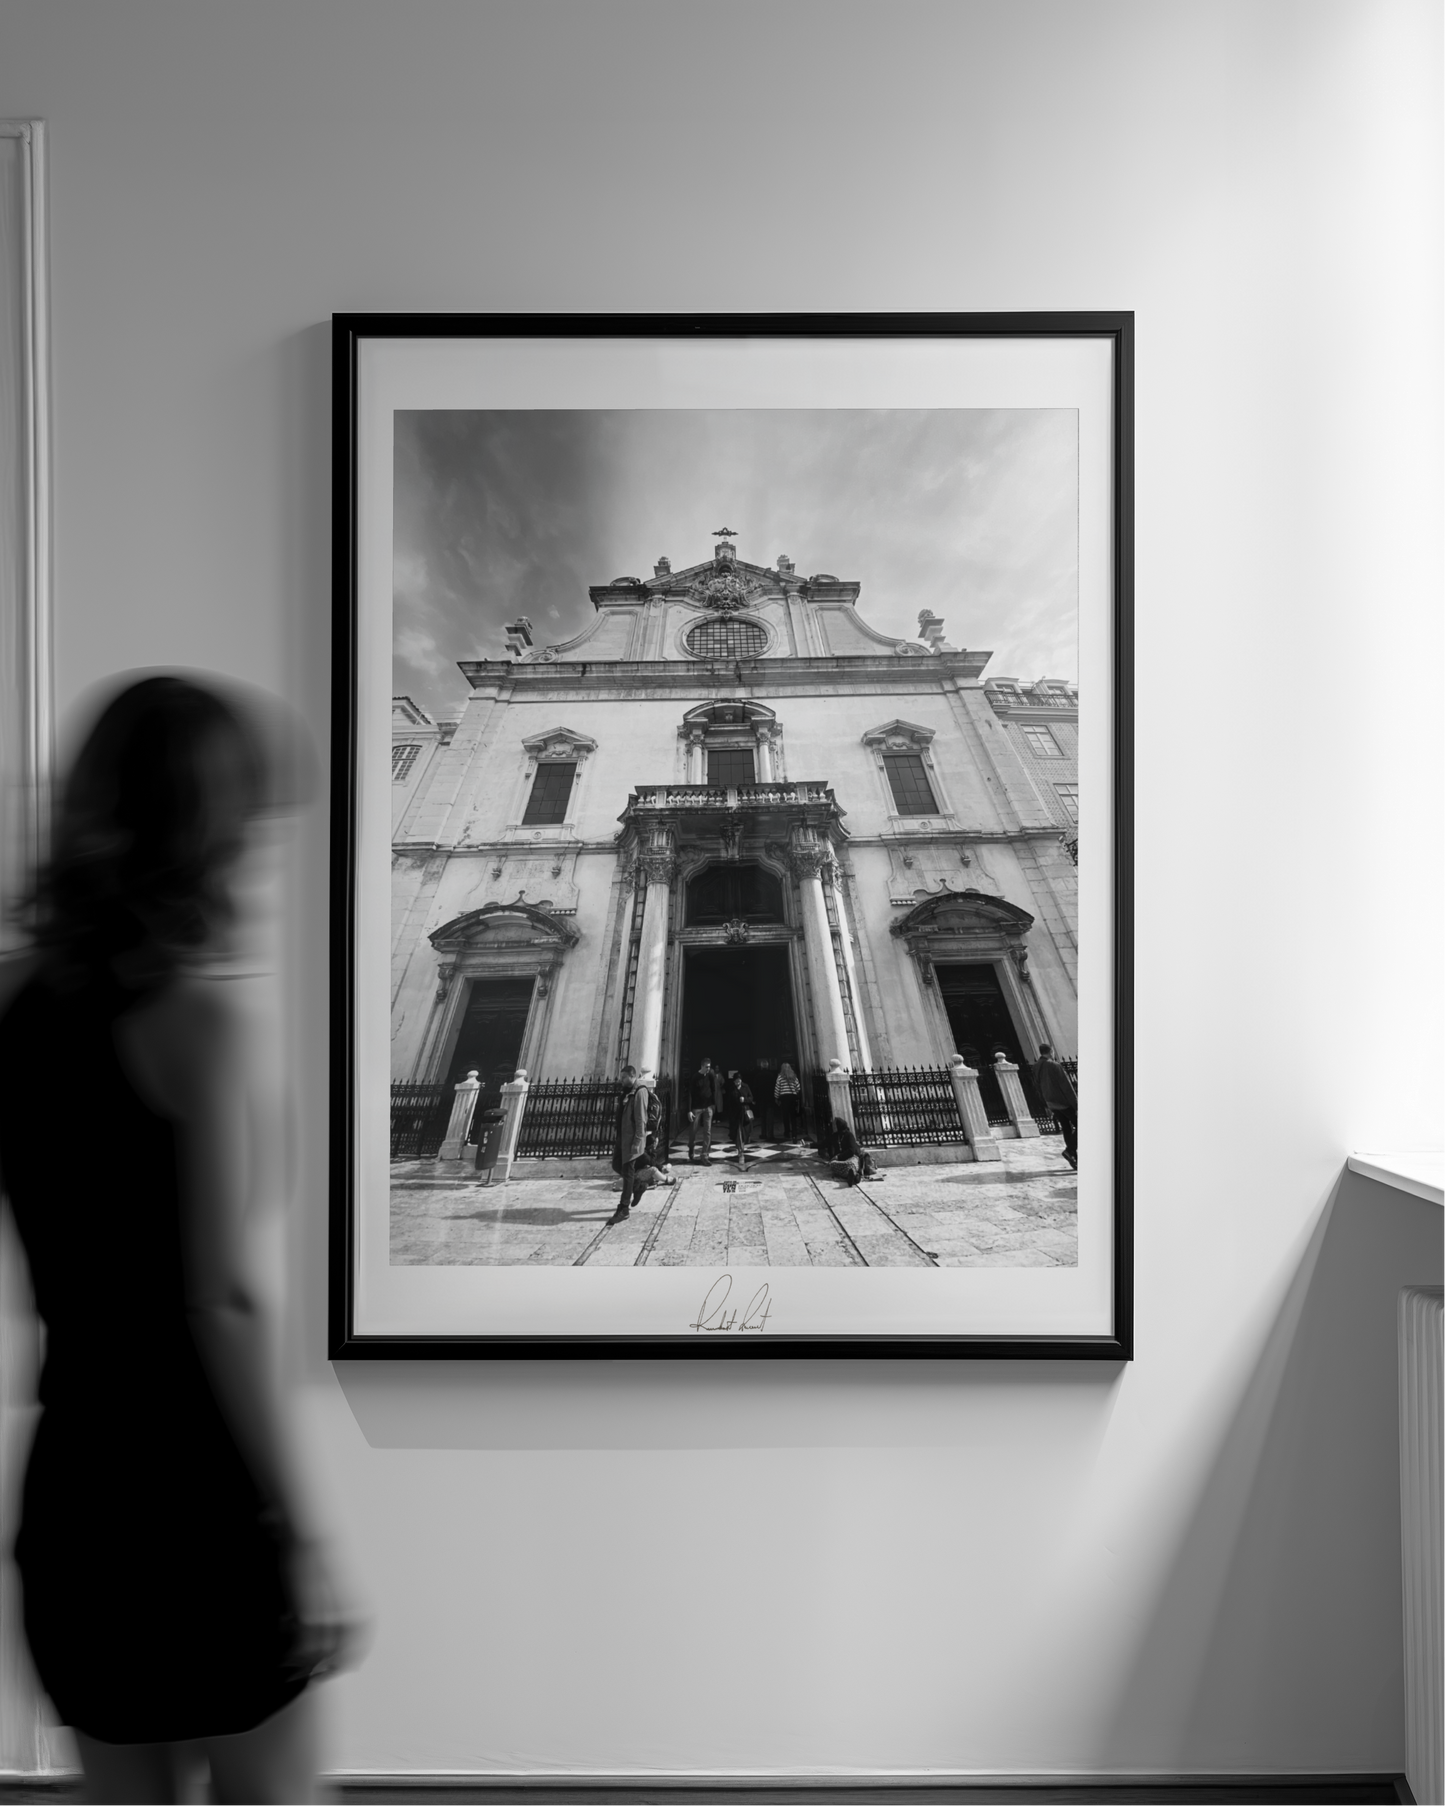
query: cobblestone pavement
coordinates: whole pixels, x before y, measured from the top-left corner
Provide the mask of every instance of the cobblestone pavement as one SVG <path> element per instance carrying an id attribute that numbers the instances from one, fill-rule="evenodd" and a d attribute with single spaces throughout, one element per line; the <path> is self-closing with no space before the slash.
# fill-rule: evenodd
<path id="1" fill-rule="evenodd" d="M 392 1186 L 391 1257 L 392 1264 L 746 1267 L 858 1266 L 1071 1266 L 1077 1263 L 1076 1178 L 1062 1158 L 1062 1138 L 1003 1142 L 1001 1162 L 889 1167 L 884 1176 L 850 1189 L 810 1154 L 775 1157 L 740 1173 L 717 1158 L 709 1169 L 676 1164 L 677 1184 L 648 1191 L 625 1224 L 608 1227 L 620 1187 L 616 1178 L 540 1178 L 487 1188 L 466 1177 L 428 1185 L 415 1164 Z"/>

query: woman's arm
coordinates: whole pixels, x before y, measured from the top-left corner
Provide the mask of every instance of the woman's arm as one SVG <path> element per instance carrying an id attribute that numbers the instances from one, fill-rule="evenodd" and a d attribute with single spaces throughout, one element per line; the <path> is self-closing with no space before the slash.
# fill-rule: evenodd
<path id="1" fill-rule="evenodd" d="M 248 1255 L 247 1220 L 254 1200 L 253 1085 L 245 1017 L 225 983 L 182 974 L 156 1000 L 119 1023 L 118 1048 L 140 1093 L 177 1127 L 181 1187 L 181 1223 L 186 1308 L 196 1345 L 220 1408 L 266 1503 L 295 1537 L 313 1531 L 280 1402 L 272 1329 Z"/>
<path id="2" fill-rule="evenodd" d="M 300 1635 L 292 1658 L 301 1673 L 320 1673 L 358 1655 L 361 1640 L 358 1616 L 340 1604 L 282 1406 L 273 1332 L 247 1252 L 247 1223 L 256 1186 L 254 1084 L 246 1020 L 224 982 L 181 975 L 155 1001 L 118 1025 L 117 1048 L 142 1096 L 176 1124 L 179 1146 L 185 1303 L 192 1334 L 214 1395 L 284 1545 Z"/>

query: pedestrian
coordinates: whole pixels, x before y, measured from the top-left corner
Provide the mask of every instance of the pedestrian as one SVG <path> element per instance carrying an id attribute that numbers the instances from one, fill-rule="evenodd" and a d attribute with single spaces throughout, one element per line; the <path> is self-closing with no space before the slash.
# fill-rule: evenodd
<path id="1" fill-rule="evenodd" d="M 1041 1100 L 1058 1125 L 1064 1139 L 1063 1155 L 1072 1169 L 1077 1170 L 1077 1097 L 1075 1088 L 1065 1068 L 1053 1055 L 1050 1043 L 1040 1043 L 1038 1058 L 1033 1067 L 1033 1079 Z"/>
<path id="2" fill-rule="evenodd" d="M 782 1138 L 784 1142 L 791 1143 L 796 1141 L 796 1126 L 798 1113 L 801 1105 L 801 1083 L 790 1062 L 782 1061 L 774 1087 L 773 1098 L 782 1120 Z"/>
<path id="3" fill-rule="evenodd" d="M 493 1107 L 479 1113 L 475 1133 L 477 1137 L 474 1164 L 483 1184 L 489 1186 L 493 1183 L 501 1142 L 504 1113 L 500 1107 Z"/>
<path id="4" fill-rule="evenodd" d="M 628 1221 L 632 1205 L 647 1187 L 636 1185 L 637 1168 L 645 1155 L 649 1130 L 649 1119 L 655 1107 L 650 1073 L 639 1074 L 630 1063 L 622 1068 L 623 1095 L 618 1107 L 613 1169 L 622 1179 L 620 1201 L 612 1217 L 608 1219 L 609 1226 Z"/>
<path id="5" fill-rule="evenodd" d="M 876 1168 L 869 1153 L 862 1148 L 851 1125 L 842 1116 L 834 1116 L 830 1126 L 831 1165 L 834 1175 L 849 1186 L 857 1185 L 863 1179 L 873 1179 L 876 1175 Z"/>
<path id="6" fill-rule="evenodd" d="M 721 1114 L 723 1105 L 722 1081 L 710 1058 L 704 1057 L 690 1084 L 689 1145 L 689 1163 L 695 1163 L 697 1139 L 702 1138 L 702 1164 L 710 1164 L 713 1119 Z"/>
<path id="7" fill-rule="evenodd" d="M 154 675 L 120 691 L 97 718 L 67 780 L 49 857 L 29 895 L 34 944 L 0 977 L 0 1163 L 46 1332 L 40 1422 L 29 1457 L 16 1547 L 26 1636 L 43 1686 L 77 1739 L 90 1800 L 191 1799 L 189 1765 L 208 1759 L 215 1800 L 310 1801 L 316 1782 L 314 1677 L 339 1666 L 356 1637 L 355 1618 L 341 1609 L 274 1378 L 274 1333 L 244 1252 L 248 1216 L 264 1203 L 264 1138 L 255 1127 L 266 1096 L 231 967 L 261 870 L 257 817 L 286 800 L 264 736 L 246 709 L 188 678 Z M 73 1132 L 62 1072 L 86 1073 L 88 1132 L 104 1153 L 104 1181 L 62 1154 Z"/>
<path id="8" fill-rule="evenodd" d="M 755 1103 L 750 1087 L 743 1081 L 738 1071 L 734 1069 L 728 1072 L 725 1093 L 725 1106 L 730 1126 L 737 1150 L 737 1163 L 740 1170 L 746 1170 L 746 1145 L 751 1138 L 755 1117 Z"/>

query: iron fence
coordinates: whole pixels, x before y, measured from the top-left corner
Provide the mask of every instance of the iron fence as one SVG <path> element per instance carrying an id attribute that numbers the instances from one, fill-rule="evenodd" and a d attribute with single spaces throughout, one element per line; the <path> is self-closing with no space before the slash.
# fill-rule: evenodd
<path id="1" fill-rule="evenodd" d="M 949 1072 L 943 1068 L 915 1068 L 856 1073 L 850 1076 L 850 1093 L 857 1136 L 863 1145 L 877 1147 L 964 1142 L 965 1134 Z"/>
<path id="2" fill-rule="evenodd" d="M 450 1117 L 454 1088 L 444 1084 L 410 1083 L 393 1083 L 391 1087 L 390 1156 L 392 1161 L 434 1159 L 438 1156 Z"/>
<path id="3" fill-rule="evenodd" d="M 567 1158 L 610 1157 L 615 1145 L 618 1108 L 624 1093 L 620 1080 L 593 1076 L 574 1080 L 539 1080 L 529 1084 L 516 1149 L 517 1156 Z"/>
<path id="4" fill-rule="evenodd" d="M 629 1088 L 617 1079 L 591 1076 L 573 1080 L 536 1080 L 528 1086 L 515 1153 L 518 1157 L 579 1158 L 608 1158 L 615 1150 L 619 1107 Z M 671 1086 L 665 1078 L 655 1087 L 662 1113 L 657 1135 L 657 1146 L 667 1149 L 671 1126 Z"/>

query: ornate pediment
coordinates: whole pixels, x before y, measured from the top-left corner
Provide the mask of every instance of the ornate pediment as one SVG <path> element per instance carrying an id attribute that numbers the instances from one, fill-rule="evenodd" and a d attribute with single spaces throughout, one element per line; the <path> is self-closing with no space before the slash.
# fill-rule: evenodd
<path id="1" fill-rule="evenodd" d="M 948 891 L 925 898 L 891 926 L 890 934 L 911 942 L 950 937 L 1003 936 L 1012 939 L 1024 936 L 1034 924 L 1034 916 L 1004 899 L 969 888 L 958 892 Z"/>
<path id="2" fill-rule="evenodd" d="M 551 730 L 522 740 L 523 748 L 537 761 L 582 761 L 597 748 L 597 741 L 562 727 Z"/>
<path id="3" fill-rule="evenodd" d="M 864 744 L 883 750 L 923 752 L 935 736 L 935 729 L 896 718 L 864 733 L 862 737 Z"/>
<path id="4" fill-rule="evenodd" d="M 432 945 L 439 953 L 457 953 L 482 946 L 521 947 L 541 945 L 564 949 L 575 945 L 579 938 L 578 931 L 540 906 L 523 902 L 519 899 L 510 903 L 489 903 L 454 918 L 428 936 Z"/>

